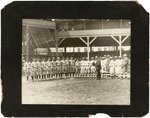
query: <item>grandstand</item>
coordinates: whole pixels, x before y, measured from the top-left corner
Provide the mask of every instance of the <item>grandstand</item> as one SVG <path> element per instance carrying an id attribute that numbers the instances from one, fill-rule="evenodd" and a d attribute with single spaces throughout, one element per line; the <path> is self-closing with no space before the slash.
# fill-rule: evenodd
<path id="1" fill-rule="evenodd" d="M 130 20 L 124 19 L 69 19 L 23 19 L 22 36 L 23 36 L 22 43 L 22 50 L 23 56 L 27 58 L 32 57 L 43 57 L 62 56 L 66 57 L 69 56 L 76 57 L 80 57 L 84 56 L 89 58 L 96 55 L 101 56 L 108 54 L 112 56 L 116 55 L 117 56 L 122 56 L 123 53 L 130 55 L 130 47 L 131 33 L 130 29 L 131 25 Z"/>

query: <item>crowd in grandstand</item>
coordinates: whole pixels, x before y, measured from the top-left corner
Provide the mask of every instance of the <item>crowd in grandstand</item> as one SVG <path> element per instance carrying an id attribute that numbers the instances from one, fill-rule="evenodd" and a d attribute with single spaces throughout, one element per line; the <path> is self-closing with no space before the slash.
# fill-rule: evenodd
<path id="1" fill-rule="evenodd" d="M 91 77 L 95 77 L 96 71 L 95 62 L 96 64 L 96 58 L 98 58 L 99 59 L 101 63 L 101 67 L 100 72 L 103 74 L 108 73 L 113 77 L 117 77 L 122 74 L 125 74 L 130 73 L 130 60 L 125 53 L 124 55 L 123 53 L 123 57 L 114 56 L 112 57 L 108 55 L 104 55 L 103 57 L 91 57 L 88 61 L 88 58 L 82 57 L 81 59 L 77 58 L 69 57 L 66 58 L 62 57 L 57 57 L 48 58 L 47 61 L 44 57 L 43 59 L 35 58 L 28 60 L 23 62 L 23 70 L 25 73 L 27 80 L 32 79 L 33 81 L 38 80 L 42 80 L 55 79 L 73 77 L 73 78 L 86 77 L 86 78 Z"/>

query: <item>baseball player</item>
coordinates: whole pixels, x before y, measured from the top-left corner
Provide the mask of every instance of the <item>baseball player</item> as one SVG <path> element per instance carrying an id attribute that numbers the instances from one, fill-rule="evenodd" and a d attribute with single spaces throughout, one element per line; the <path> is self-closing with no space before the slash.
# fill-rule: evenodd
<path id="1" fill-rule="evenodd" d="M 63 75 L 60 75 L 64 78 L 66 78 L 66 74 L 67 70 L 66 67 L 65 58 L 63 57 L 61 61 L 61 74 Z"/>
<path id="2" fill-rule="evenodd" d="M 86 67 L 85 66 L 86 64 L 84 63 L 86 63 L 84 59 L 86 58 L 83 57 L 81 61 L 81 74 L 83 74 L 85 78 L 85 73 Z"/>
<path id="3" fill-rule="evenodd" d="M 69 71 L 68 69 L 70 77 L 74 76 L 72 74 L 72 68 L 71 61 L 72 57 L 70 57 L 69 60 Z"/>
<path id="4" fill-rule="evenodd" d="M 109 66 L 110 70 L 109 68 L 109 72 L 111 75 L 112 77 L 115 73 L 115 58 L 110 57 L 110 61 Z"/>
<path id="5" fill-rule="evenodd" d="M 34 81 L 36 78 L 36 61 L 34 57 L 33 60 L 31 63 L 31 72 L 30 70 L 32 80 Z"/>
<path id="6" fill-rule="evenodd" d="M 54 56 L 53 66 L 54 78 L 57 79 L 57 65 L 56 61 L 57 61 Z"/>
<path id="7" fill-rule="evenodd" d="M 127 73 L 129 60 L 128 59 L 127 55 L 125 54 L 123 54 L 122 64 L 121 65 L 121 69 L 122 73 Z"/>
<path id="8" fill-rule="evenodd" d="M 76 59 L 74 57 L 72 60 L 72 65 L 73 73 L 73 77 L 75 77 L 75 74 L 76 70 L 75 65 Z"/>
<path id="9" fill-rule="evenodd" d="M 65 61 L 66 69 L 65 67 L 66 71 L 66 76 L 69 77 L 70 77 L 70 69 L 69 58 L 67 57 Z"/>
<path id="10" fill-rule="evenodd" d="M 46 63 L 46 65 L 47 77 L 48 78 L 50 79 L 51 67 L 51 62 L 50 64 L 51 60 L 49 57 Z"/>
<path id="11" fill-rule="evenodd" d="M 105 62 L 106 72 L 109 72 L 109 67 L 110 59 L 110 55 L 107 55 Z"/>
<path id="12" fill-rule="evenodd" d="M 101 73 L 105 73 L 106 69 L 105 64 L 105 57 L 102 57 L 101 60 L 101 65 L 102 69 L 101 67 Z"/>
<path id="13" fill-rule="evenodd" d="M 52 59 L 49 59 L 49 69 L 50 79 L 54 78 L 53 77 L 53 68 Z"/>
<path id="14" fill-rule="evenodd" d="M 115 70 L 116 76 L 119 76 L 121 73 L 121 67 L 122 61 L 121 57 L 118 57 L 115 61 Z"/>
<path id="15" fill-rule="evenodd" d="M 51 62 L 52 70 L 52 78 L 55 79 L 56 77 L 56 64 L 55 57 L 53 57 Z"/>
<path id="16" fill-rule="evenodd" d="M 44 58 L 41 63 L 42 75 L 42 79 L 46 79 L 46 63 Z"/>
<path id="17" fill-rule="evenodd" d="M 130 67 L 131 61 L 132 60 L 128 59 L 128 65 L 127 69 L 128 67 L 127 72 L 130 73 Z"/>
<path id="18" fill-rule="evenodd" d="M 36 78 L 39 79 L 40 72 L 39 71 L 40 63 L 38 58 L 35 63 L 36 67 Z"/>
<path id="19" fill-rule="evenodd" d="M 85 63 L 85 71 L 86 77 L 89 77 L 90 71 L 90 60 L 87 59 L 89 58 L 86 58 Z"/>
<path id="20" fill-rule="evenodd" d="M 28 80 L 29 80 L 30 75 L 31 63 L 27 60 L 24 64 L 23 69 L 25 73 L 27 81 Z"/>
<path id="21" fill-rule="evenodd" d="M 75 63 L 76 71 L 76 77 L 78 78 L 81 70 L 80 66 L 81 68 L 81 64 L 79 59 L 77 59 Z"/>
<path id="22" fill-rule="evenodd" d="M 56 77 L 59 78 L 61 77 L 61 64 L 60 57 L 57 57 L 56 66 L 56 75 L 57 73 Z"/>

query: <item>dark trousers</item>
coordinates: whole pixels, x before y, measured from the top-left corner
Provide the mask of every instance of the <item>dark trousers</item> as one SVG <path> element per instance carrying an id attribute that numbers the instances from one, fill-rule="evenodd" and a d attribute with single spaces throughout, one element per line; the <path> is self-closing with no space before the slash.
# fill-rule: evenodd
<path id="1" fill-rule="evenodd" d="M 97 80 L 100 80 L 101 79 L 101 75 L 100 70 L 97 70 Z"/>

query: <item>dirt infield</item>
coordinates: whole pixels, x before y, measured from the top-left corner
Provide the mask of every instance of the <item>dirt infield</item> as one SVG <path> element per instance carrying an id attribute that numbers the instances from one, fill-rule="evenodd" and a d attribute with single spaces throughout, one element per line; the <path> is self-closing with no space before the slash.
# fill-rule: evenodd
<path id="1" fill-rule="evenodd" d="M 23 76 L 22 85 L 22 104 L 86 104 L 115 105 L 129 105 L 130 103 L 130 80 L 128 79 L 122 79 L 122 80 L 115 78 L 117 79 L 105 79 L 97 80 L 92 78 L 90 79 L 85 78 L 79 79 L 64 79 L 58 80 L 42 81 L 38 82 L 26 81 L 24 77 Z"/>

